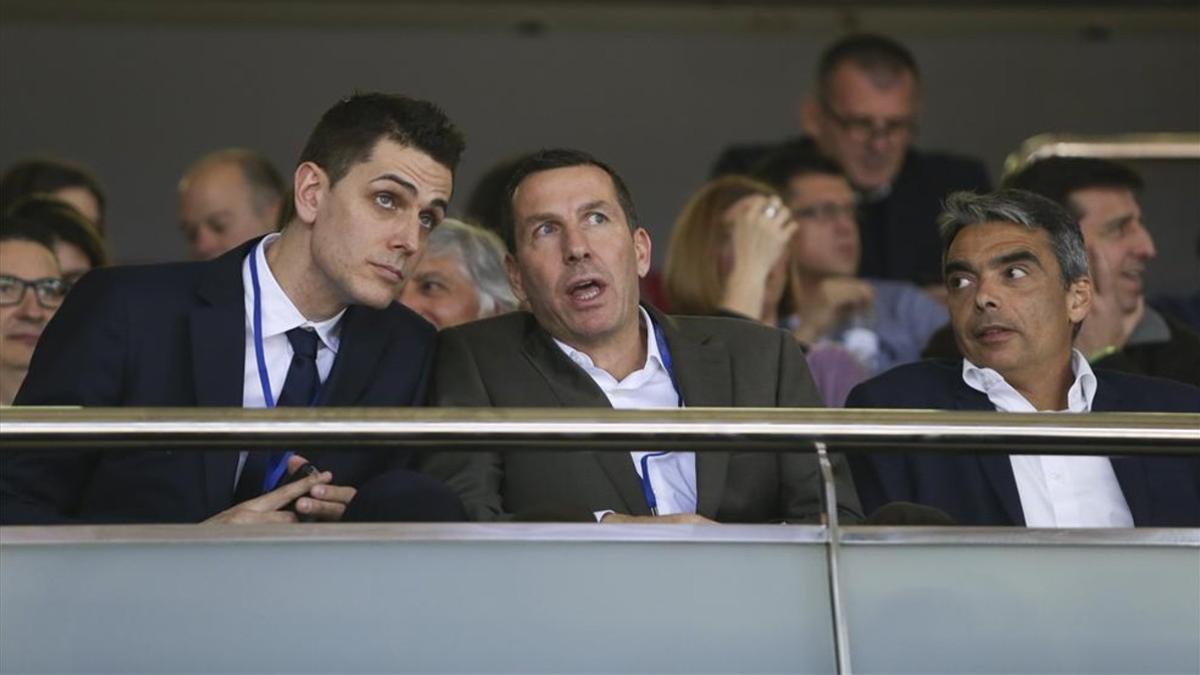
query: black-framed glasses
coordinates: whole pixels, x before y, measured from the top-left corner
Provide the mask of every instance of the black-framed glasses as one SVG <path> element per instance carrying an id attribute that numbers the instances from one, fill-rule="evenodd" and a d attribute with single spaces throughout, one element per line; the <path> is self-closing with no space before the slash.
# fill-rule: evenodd
<path id="1" fill-rule="evenodd" d="M 821 104 L 826 114 L 854 140 L 858 142 L 866 142 L 878 137 L 891 140 L 901 136 L 911 136 L 916 134 L 918 128 L 915 118 L 911 117 L 878 120 L 874 118 L 848 115 L 844 115 L 832 109 L 828 102 L 822 100 Z"/>
<path id="2" fill-rule="evenodd" d="M 45 278 L 29 280 L 9 275 L 0 275 L 0 306 L 12 306 L 23 302 L 26 290 L 30 288 L 34 289 L 35 294 L 38 304 L 45 309 L 56 309 L 61 305 L 70 287 L 66 282 L 59 278 Z"/>

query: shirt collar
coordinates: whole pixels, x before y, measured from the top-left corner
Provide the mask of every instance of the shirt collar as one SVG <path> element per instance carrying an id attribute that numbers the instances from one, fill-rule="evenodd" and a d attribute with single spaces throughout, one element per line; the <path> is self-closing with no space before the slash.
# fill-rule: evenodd
<path id="1" fill-rule="evenodd" d="M 659 369 L 666 370 L 658 344 L 657 339 L 650 339 L 655 331 L 654 323 L 645 308 L 639 305 L 640 324 L 646 328 L 646 348 L 647 354 L 646 361 L 638 372 L 650 370 L 655 366 Z M 592 369 L 597 368 L 589 355 L 572 347 L 564 342 L 552 337 L 555 343 L 565 355 L 578 365 L 586 369 Z"/>
<path id="2" fill-rule="evenodd" d="M 1068 412 L 1090 412 L 1097 387 L 1097 380 L 1086 358 L 1077 349 L 1072 349 L 1071 358 L 1071 365 L 1075 378 L 1067 394 Z M 993 399 L 1002 394 L 1014 395 L 1026 400 L 996 370 L 989 368 L 981 368 L 972 363 L 969 359 L 963 358 L 962 379 L 969 386 Z"/>
<path id="3" fill-rule="evenodd" d="M 340 344 L 341 320 L 345 313 L 345 308 L 329 319 L 317 322 L 307 320 L 279 285 L 266 259 L 265 251 L 281 234 L 273 233 L 263 238 L 255 248 L 253 254 L 256 258 L 261 294 L 262 320 L 262 336 L 264 340 L 276 335 L 284 334 L 293 328 L 302 327 L 313 328 L 322 344 L 336 354 Z M 248 304 L 253 302 L 253 287 L 247 283 L 246 290 Z"/>

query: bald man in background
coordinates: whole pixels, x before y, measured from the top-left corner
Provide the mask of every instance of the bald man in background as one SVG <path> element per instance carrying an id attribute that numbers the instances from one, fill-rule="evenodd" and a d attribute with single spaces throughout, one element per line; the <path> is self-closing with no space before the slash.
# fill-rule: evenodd
<path id="1" fill-rule="evenodd" d="M 284 193 L 284 184 L 279 174 L 267 158 L 257 151 L 241 148 L 228 148 L 206 154 L 188 168 L 179 182 L 179 220 L 193 259 L 211 259 L 255 237 L 275 231 Z"/>

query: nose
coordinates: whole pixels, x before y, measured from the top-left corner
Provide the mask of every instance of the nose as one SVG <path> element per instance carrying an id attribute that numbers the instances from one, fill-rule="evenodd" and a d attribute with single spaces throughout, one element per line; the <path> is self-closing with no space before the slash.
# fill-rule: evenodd
<path id="1" fill-rule="evenodd" d="M 388 246 L 391 251 L 398 253 L 405 258 L 410 257 L 419 252 L 425 238 L 430 230 L 421 226 L 421 213 L 414 213 L 412 218 L 403 222 L 396 228 L 388 242 Z"/>
<path id="2" fill-rule="evenodd" d="M 1151 234 L 1141 221 L 1137 220 L 1133 225 L 1134 230 L 1132 234 L 1132 250 L 1139 259 L 1144 261 L 1152 259 L 1158 254 Z"/>
<path id="3" fill-rule="evenodd" d="M 52 311 L 46 309 L 38 302 L 35 289 L 31 287 L 27 287 L 18 308 L 18 316 L 27 321 L 33 323 L 41 323 L 45 322 Z"/>
<path id="4" fill-rule="evenodd" d="M 999 307 L 998 284 L 991 279 L 989 275 L 984 275 L 976 283 L 974 299 L 976 310 L 983 311 L 995 309 Z"/>
<path id="5" fill-rule="evenodd" d="M 588 242 L 586 234 L 579 228 L 567 225 L 564 229 L 561 240 L 562 244 L 564 261 L 568 263 L 577 263 L 583 260 L 590 258 L 590 246 Z"/>
<path id="6" fill-rule="evenodd" d="M 197 230 L 194 238 L 191 244 L 194 258 L 198 260 L 207 260 L 215 257 L 221 253 L 219 240 L 216 234 L 208 227 L 201 226 Z"/>

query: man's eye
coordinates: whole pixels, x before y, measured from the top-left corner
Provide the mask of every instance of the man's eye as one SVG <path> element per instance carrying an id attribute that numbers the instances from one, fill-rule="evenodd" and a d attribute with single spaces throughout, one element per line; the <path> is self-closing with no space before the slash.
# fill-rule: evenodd
<path id="1" fill-rule="evenodd" d="M 555 225 L 552 221 L 547 221 L 536 225 L 533 229 L 533 235 L 536 237 L 546 236 L 554 232 Z"/>
<path id="2" fill-rule="evenodd" d="M 376 204 L 385 209 L 392 209 L 396 207 L 396 202 L 394 196 L 389 193 L 383 192 L 385 193 L 377 193 L 374 198 Z"/>
<path id="3" fill-rule="evenodd" d="M 1019 267 L 1011 267 L 1006 270 L 1007 276 L 1011 279 L 1020 279 L 1028 276 L 1028 272 L 1024 269 Z"/>
<path id="4" fill-rule="evenodd" d="M 969 285 L 969 279 L 964 276 L 952 276 L 947 281 L 947 286 L 951 289 L 961 289 Z"/>
<path id="5" fill-rule="evenodd" d="M 605 214 L 597 212 L 589 212 L 586 217 L 588 223 L 595 225 L 602 224 L 608 221 L 608 218 Z"/>
<path id="6" fill-rule="evenodd" d="M 433 229 L 440 221 L 434 213 L 430 212 L 422 212 L 419 217 L 419 221 L 422 228 L 428 230 Z"/>

